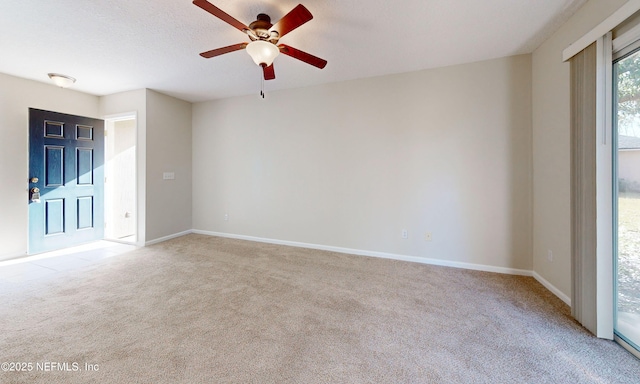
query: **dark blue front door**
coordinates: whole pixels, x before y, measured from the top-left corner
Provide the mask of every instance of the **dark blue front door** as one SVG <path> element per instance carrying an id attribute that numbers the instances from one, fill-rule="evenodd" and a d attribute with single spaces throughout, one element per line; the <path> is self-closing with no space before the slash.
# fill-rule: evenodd
<path id="1" fill-rule="evenodd" d="M 101 239 L 104 234 L 104 124 L 102 120 L 34 109 L 29 109 L 30 140 L 29 183 L 29 254 L 53 250 Z"/>

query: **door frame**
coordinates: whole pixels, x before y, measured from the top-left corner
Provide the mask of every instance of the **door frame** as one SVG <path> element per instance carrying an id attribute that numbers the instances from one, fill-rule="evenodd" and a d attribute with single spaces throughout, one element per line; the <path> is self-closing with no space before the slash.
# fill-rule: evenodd
<path id="1" fill-rule="evenodd" d="M 140 146 L 140 120 L 137 111 L 126 112 L 106 115 L 102 117 L 105 122 L 105 131 L 108 132 L 113 126 L 113 122 L 135 119 L 135 142 L 136 152 L 134 168 L 135 168 L 135 183 L 134 187 L 135 199 L 135 240 L 132 242 L 105 237 L 105 240 L 121 243 L 130 244 L 141 246 L 145 246 L 145 235 L 144 237 L 145 222 L 143 219 L 145 199 L 143 193 L 145 182 L 145 174 L 141 168 L 141 159 L 143 159 L 144 154 L 143 150 Z M 105 138 L 105 159 L 107 152 L 107 141 Z M 105 178 L 107 174 L 106 159 L 105 161 Z M 105 206 L 106 204 L 107 195 L 105 192 Z"/>

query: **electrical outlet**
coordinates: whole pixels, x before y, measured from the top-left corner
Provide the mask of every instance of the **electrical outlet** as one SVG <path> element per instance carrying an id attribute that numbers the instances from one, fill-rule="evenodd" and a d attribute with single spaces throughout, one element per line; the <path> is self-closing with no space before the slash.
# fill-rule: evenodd
<path id="1" fill-rule="evenodd" d="M 431 241 L 432 239 L 432 234 L 430 232 L 426 232 L 425 235 L 425 241 Z"/>
<path id="2" fill-rule="evenodd" d="M 173 172 L 164 172 L 163 175 L 163 180 L 174 180 L 175 178 L 175 173 Z"/>
<path id="3" fill-rule="evenodd" d="M 224 215 L 224 221 L 228 221 L 229 220 L 229 216 L 226 212 Z"/>
<path id="4" fill-rule="evenodd" d="M 404 230 L 403 228 L 402 233 L 401 235 L 403 239 L 408 239 L 408 232 L 405 228 Z"/>
<path id="5" fill-rule="evenodd" d="M 548 261 L 553 261 L 553 252 L 550 250 L 548 250 L 548 252 L 547 257 Z"/>

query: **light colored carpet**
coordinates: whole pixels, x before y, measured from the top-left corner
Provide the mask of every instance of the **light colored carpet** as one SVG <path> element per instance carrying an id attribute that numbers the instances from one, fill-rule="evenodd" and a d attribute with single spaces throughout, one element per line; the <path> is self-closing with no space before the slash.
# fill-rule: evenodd
<path id="1" fill-rule="evenodd" d="M 32 370 L 28 372 L 0 372 L 1 383 L 87 383 L 585 383 L 639 383 L 640 361 L 611 341 L 594 338 L 571 319 L 567 306 L 531 278 L 496 274 L 197 235 L 189 235 L 115 257 L 41 282 L 3 284 L 0 299 L 0 362 L 57 362 L 78 363 L 78 372 Z M 98 372 L 84 371 L 85 363 L 98 364 Z"/>

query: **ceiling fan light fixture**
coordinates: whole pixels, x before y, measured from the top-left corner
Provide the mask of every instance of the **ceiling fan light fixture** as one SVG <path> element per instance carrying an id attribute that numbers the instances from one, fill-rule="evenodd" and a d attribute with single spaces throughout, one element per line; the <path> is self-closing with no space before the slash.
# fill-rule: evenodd
<path id="1" fill-rule="evenodd" d="M 274 44 L 267 41 L 261 40 L 251 41 L 246 47 L 246 50 L 256 64 L 261 66 L 263 65 L 267 66 L 267 67 L 271 65 L 280 52 L 278 47 Z"/>
<path id="2" fill-rule="evenodd" d="M 67 88 L 71 86 L 71 85 L 75 83 L 76 79 L 72 77 L 60 74 L 52 73 L 48 73 L 49 78 L 58 86 L 62 88 Z"/>

